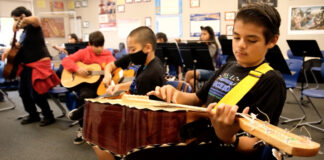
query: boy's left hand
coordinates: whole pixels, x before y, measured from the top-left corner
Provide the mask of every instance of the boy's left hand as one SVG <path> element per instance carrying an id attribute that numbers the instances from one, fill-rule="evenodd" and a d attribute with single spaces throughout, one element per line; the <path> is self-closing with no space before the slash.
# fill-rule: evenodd
<path id="1" fill-rule="evenodd" d="M 235 135 L 240 129 L 238 122 L 236 119 L 236 113 L 238 109 L 238 106 L 233 106 L 222 104 L 219 105 L 216 109 L 216 110 L 213 109 L 217 103 L 213 103 L 208 106 L 207 113 L 208 111 L 209 115 L 210 119 L 213 126 L 216 134 L 219 139 L 225 143 L 234 143 L 235 139 Z M 243 111 L 243 113 L 247 114 L 249 110 L 249 107 L 246 107 Z"/>

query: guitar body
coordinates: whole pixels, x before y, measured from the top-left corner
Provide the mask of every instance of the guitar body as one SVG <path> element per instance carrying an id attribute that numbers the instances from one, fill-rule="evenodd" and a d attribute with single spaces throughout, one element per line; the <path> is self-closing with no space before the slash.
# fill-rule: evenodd
<path id="1" fill-rule="evenodd" d="M 9 51 L 7 55 L 7 62 L 5 66 L 2 74 L 5 79 L 11 79 L 15 78 L 17 69 L 17 65 L 15 63 L 15 59 L 17 54 L 19 50 L 20 49 L 15 46 L 13 46 Z"/>
<path id="2" fill-rule="evenodd" d="M 120 83 L 124 78 L 125 77 L 133 77 L 135 75 L 135 71 L 130 69 L 131 70 L 123 70 L 122 68 L 118 68 L 114 70 L 112 76 L 113 74 L 112 79 L 113 83 L 116 84 Z M 97 91 L 97 95 L 101 96 L 102 95 L 106 93 L 107 87 L 105 86 L 103 82 L 101 82 L 98 87 Z"/>
<path id="3" fill-rule="evenodd" d="M 64 69 L 62 73 L 61 79 L 61 83 L 64 87 L 69 88 L 75 87 L 76 86 L 82 83 L 93 83 L 97 82 L 100 78 L 100 75 L 90 75 L 86 77 L 81 76 L 75 73 L 69 72 L 68 70 Z M 98 64 L 90 64 L 88 65 L 81 62 L 77 62 L 76 64 L 81 67 L 89 71 L 101 71 L 101 66 Z"/>

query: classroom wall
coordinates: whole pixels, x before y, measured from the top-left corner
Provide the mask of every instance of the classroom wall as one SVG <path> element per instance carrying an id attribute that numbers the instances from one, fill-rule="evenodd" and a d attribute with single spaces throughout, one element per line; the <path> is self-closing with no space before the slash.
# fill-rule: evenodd
<path id="1" fill-rule="evenodd" d="M 190 14 L 205 13 L 211 13 L 220 12 L 222 17 L 221 22 L 221 34 L 225 34 L 225 28 L 227 24 L 231 24 L 233 22 L 224 21 L 224 12 L 229 11 L 237 11 L 238 1 L 236 0 L 200 0 L 200 8 L 190 8 L 190 0 L 182 0 L 183 5 L 182 8 L 183 10 L 182 15 L 183 35 L 181 38 L 186 40 L 191 39 L 198 39 L 190 36 Z M 286 52 L 289 48 L 286 42 L 287 39 L 315 39 L 319 45 L 321 50 L 324 50 L 324 34 L 318 34 L 294 35 L 288 35 L 288 15 L 290 6 L 322 5 L 324 5 L 324 0 L 278 0 L 278 7 L 277 7 L 282 19 L 282 24 L 280 30 L 281 35 L 278 44 L 285 56 L 286 56 Z M 125 13 L 117 13 L 117 19 L 139 19 L 144 26 L 144 17 L 152 17 L 152 29 L 155 30 L 155 0 L 151 0 L 150 2 L 146 2 L 125 4 Z M 98 18 L 99 8 L 99 0 L 88 0 L 88 7 L 84 8 L 75 8 L 74 10 L 81 20 L 89 22 L 89 28 L 81 28 L 82 35 L 91 33 L 91 32 L 99 29 L 99 22 Z M 36 1 L 22 0 L 16 0 L 12 1 L 6 0 L 0 0 L 0 16 L 8 16 L 17 3 L 28 3 L 33 2 L 34 13 L 39 16 L 39 12 L 50 12 L 49 5 L 48 6 L 50 0 L 46 0 L 46 8 L 38 9 L 36 5 Z M 126 42 L 126 39 L 118 36 L 118 30 L 111 31 L 103 31 L 106 39 L 105 48 L 118 48 L 118 42 Z M 66 34 L 66 38 L 49 38 L 45 39 L 50 43 L 57 44 L 66 43 L 68 33 L 72 32 L 69 28 L 69 22 L 67 18 L 65 28 Z M 51 54 L 54 55 L 58 52 L 50 50 Z M 67 4 L 67 0 L 63 0 L 66 9 Z"/>
<path id="2" fill-rule="evenodd" d="M 236 0 L 200 0 L 200 8 L 190 8 L 190 0 L 182 0 L 183 5 L 182 7 L 183 11 L 182 15 L 183 35 L 182 39 L 197 39 L 194 37 L 190 37 L 190 14 L 205 13 L 211 13 L 220 12 L 222 17 L 221 22 L 221 34 L 225 34 L 225 28 L 227 24 L 231 24 L 233 22 L 224 21 L 224 12 L 229 11 L 237 11 L 238 1 Z M 324 50 L 324 35 L 322 34 L 293 35 L 288 35 L 288 19 L 289 7 L 292 6 L 320 5 L 324 5 L 324 0 L 278 0 L 278 4 L 277 8 L 281 16 L 282 22 L 280 29 L 281 35 L 278 44 L 282 51 L 285 57 L 286 56 L 286 52 L 289 48 L 286 41 L 288 39 L 315 39 L 319 45 L 321 50 Z M 152 29 L 155 30 L 155 0 L 151 0 L 151 2 L 133 3 L 129 4 L 125 4 L 125 13 L 117 13 L 117 18 L 140 18 L 144 26 L 144 17 L 152 17 Z M 98 14 L 99 10 L 98 6 L 99 2 L 100 1 L 92 0 L 88 2 L 90 7 L 86 8 L 76 9 L 77 14 L 81 16 L 85 20 L 89 21 L 90 25 L 88 29 L 84 30 L 84 33 L 88 33 L 94 30 L 98 30 Z M 104 33 L 107 40 L 106 46 L 109 47 L 117 48 L 120 41 L 125 41 L 125 39 L 118 37 L 117 31 L 105 31 Z"/>

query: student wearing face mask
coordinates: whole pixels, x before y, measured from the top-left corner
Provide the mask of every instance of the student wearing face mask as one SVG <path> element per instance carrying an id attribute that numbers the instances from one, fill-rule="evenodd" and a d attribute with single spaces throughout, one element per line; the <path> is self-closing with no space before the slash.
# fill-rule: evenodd
<path id="1" fill-rule="evenodd" d="M 164 77 L 164 73 L 165 73 L 162 62 L 157 58 L 155 56 L 156 42 L 156 38 L 154 32 L 150 28 L 146 27 L 138 27 L 132 31 L 129 35 L 127 39 L 127 43 L 128 55 L 126 55 L 120 59 L 114 62 L 109 63 L 105 68 L 105 74 L 103 82 L 108 86 L 107 93 L 113 95 L 118 91 L 127 91 L 129 90 L 131 94 L 141 95 L 145 95 L 148 91 L 152 90 L 157 86 L 161 86 L 165 83 Z M 111 73 L 117 68 L 120 67 L 124 69 L 128 67 L 130 63 L 134 63 L 136 65 L 140 65 L 134 80 L 130 82 L 123 83 L 115 85 L 110 85 L 112 77 Z"/>
<path id="2" fill-rule="evenodd" d="M 94 31 L 89 36 L 89 46 L 83 49 L 81 49 L 74 53 L 68 56 L 62 60 L 62 64 L 65 69 L 80 76 L 87 77 L 88 75 L 88 71 L 87 69 L 77 65 L 76 62 L 81 62 L 87 65 L 94 64 L 99 64 L 101 67 L 101 69 L 104 69 L 105 65 L 115 60 L 115 59 L 109 50 L 104 50 L 104 38 L 103 34 L 99 31 Z M 72 110 L 69 114 L 69 118 L 73 120 L 79 120 L 80 128 L 76 137 L 74 140 L 74 144 L 82 144 L 84 141 L 82 137 L 82 130 L 83 120 L 82 122 L 83 114 L 83 106 L 85 98 L 94 98 L 98 96 L 96 92 L 100 82 L 100 79 L 96 82 L 91 84 L 83 83 L 71 89 L 76 91 L 79 96 L 77 100 L 77 106 L 80 108 Z"/>

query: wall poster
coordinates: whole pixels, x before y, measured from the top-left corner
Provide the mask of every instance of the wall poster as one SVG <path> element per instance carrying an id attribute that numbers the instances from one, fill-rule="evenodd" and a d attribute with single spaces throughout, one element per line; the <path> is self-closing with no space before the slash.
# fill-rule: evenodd
<path id="1" fill-rule="evenodd" d="M 306 6 L 294 7 L 290 7 L 289 11 L 288 34 L 324 34 L 324 5 L 322 6 Z"/>

